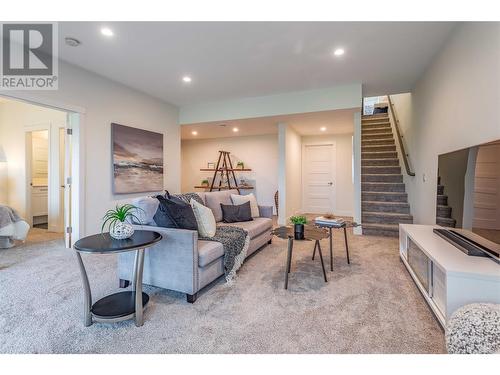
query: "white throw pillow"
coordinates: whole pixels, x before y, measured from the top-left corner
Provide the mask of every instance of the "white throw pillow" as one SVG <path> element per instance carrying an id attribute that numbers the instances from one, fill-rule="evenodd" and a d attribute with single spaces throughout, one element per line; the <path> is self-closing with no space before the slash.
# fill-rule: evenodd
<path id="1" fill-rule="evenodd" d="M 250 201 L 251 213 L 252 218 L 260 217 L 258 205 L 255 197 L 253 193 L 251 193 L 247 195 L 241 195 L 231 194 L 231 198 L 234 205 L 239 205 L 243 204 Z"/>
<path id="2" fill-rule="evenodd" d="M 216 230 L 216 223 L 215 218 L 211 209 L 199 203 L 193 199 L 191 199 L 190 204 L 192 208 L 197 222 L 198 228 L 198 232 L 201 237 L 214 237 Z"/>

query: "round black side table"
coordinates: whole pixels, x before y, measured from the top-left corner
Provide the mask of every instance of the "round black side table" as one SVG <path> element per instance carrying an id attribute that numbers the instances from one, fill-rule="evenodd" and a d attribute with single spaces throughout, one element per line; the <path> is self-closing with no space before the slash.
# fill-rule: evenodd
<path id="1" fill-rule="evenodd" d="M 74 248 L 83 281 L 84 295 L 84 324 L 86 327 L 91 325 L 93 321 L 109 323 L 135 318 L 135 323 L 138 327 L 143 325 L 143 310 L 149 300 L 149 296 L 142 292 L 142 281 L 144 257 L 144 250 L 162 239 L 161 234 L 151 231 L 137 230 L 130 238 L 123 240 L 115 240 L 107 233 L 99 234 L 86 237 L 79 240 L 74 244 Z M 80 253 L 97 254 L 112 254 L 129 251 L 136 251 L 135 257 L 132 290 L 113 294 L 106 296 L 92 304 L 92 297 L 89 282 L 84 264 Z"/>

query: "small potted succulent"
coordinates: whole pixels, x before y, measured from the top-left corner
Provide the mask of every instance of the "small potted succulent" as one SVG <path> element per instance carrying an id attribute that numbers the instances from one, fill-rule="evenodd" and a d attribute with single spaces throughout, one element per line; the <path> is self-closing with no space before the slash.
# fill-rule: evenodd
<path id="1" fill-rule="evenodd" d="M 244 163 L 242 161 L 238 161 L 236 165 L 237 168 L 240 169 L 244 169 Z"/>
<path id="2" fill-rule="evenodd" d="M 130 204 L 126 204 L 121 206 L 117 205 L 115 209 L 109 210 L 106 213 L 103 218 L 103 222 L 101 228 L 101 233 L 107 228 L 112 238 L 119 240 L 130 238 L 134 234 L 134 229 L 127 219 L 132 219 L 141 224 L 141 220 L 135 215 L 141 210 L 140 208 Z"/>
<path id="3" fill-rule="evenodd" d="M 294 238 L 298 240 L 300 240 L 304 239 L 304 225 L 307 224 L 307 220 L 305 216 L 300 215 L 298 216 L 291 216 L 290 218 L 290 222 L 295 225 L 294 226 Z"/>
<path id="4" fill-rule="evenodd" d="M 201 181 L 201 186 L 208 187 L 209 185 L 209 180 L 207 179 L 205 179 Z"/>

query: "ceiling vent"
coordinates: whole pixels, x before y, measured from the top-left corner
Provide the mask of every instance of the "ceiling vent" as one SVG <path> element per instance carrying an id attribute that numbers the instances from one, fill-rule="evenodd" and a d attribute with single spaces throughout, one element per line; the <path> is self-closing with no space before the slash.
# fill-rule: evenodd
<path id="1" fill-rule="evenodd" d="M 65 40 L 65 44 L 72 47 L 78 47 L 81 43 L 80 41 L 74 38 L 68 37 L 66 37 Z"/>

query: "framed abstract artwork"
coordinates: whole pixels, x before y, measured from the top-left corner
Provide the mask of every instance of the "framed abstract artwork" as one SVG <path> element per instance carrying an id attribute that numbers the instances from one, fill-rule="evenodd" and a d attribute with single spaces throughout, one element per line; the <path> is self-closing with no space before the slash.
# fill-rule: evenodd
<path id="1" fill-rule="evenodd" d="M 111 123 L 111 129 L 113 174 L 113 194 L 121 194 L 162 191 L 164 186 L 163 181 L 164 168 L 163 151 L 163 134 L 113 123 Z"/>

